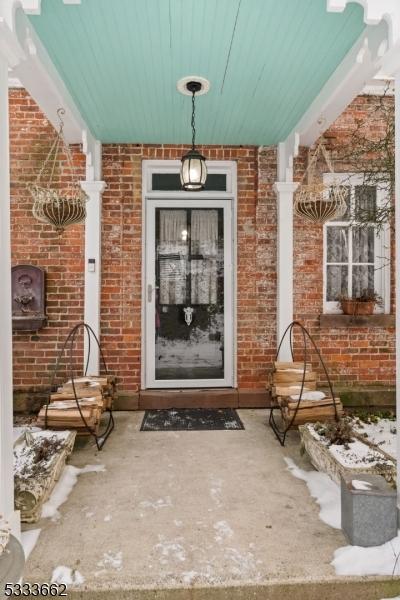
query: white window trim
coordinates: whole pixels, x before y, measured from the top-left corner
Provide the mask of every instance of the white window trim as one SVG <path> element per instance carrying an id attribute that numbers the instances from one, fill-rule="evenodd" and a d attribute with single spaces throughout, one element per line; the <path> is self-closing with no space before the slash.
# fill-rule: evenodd
<path id="1" fill-rule="evenodd" d="M 390 241 L 390 229 L 389 224 L 384 225 L 379 233 L 375 230 L 375 278 L 374 284 L 376 292 L 382 297 L 383 301 L 382 306 L 376 306 L 374 312 L 379 313 L 390 314 L 391 303 L 390 282 L 390 260 L 391 256 Z M 348 221 L 332 221 L 323 225 L 323 314 L 342 314 L 339 302 L 326 301 L 327 282 L 326 280 L 327 244 L 327 229 L 331 226 L 348 226 Z M 336 184 L 347 184 L 353 187 L 364 183 L 362 173 L 324 173 L 323 180 L 325 185 Z M 386 191 L 377 187 L 377 205 L 382 206 L 386 200 Z"/>

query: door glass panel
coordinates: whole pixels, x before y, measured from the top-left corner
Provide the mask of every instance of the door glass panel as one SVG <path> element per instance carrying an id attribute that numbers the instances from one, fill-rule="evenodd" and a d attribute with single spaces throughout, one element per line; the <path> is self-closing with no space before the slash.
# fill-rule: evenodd
<path id="1" fill-rule="evenodd" d="M 182 185 L 179 173 L 152 173 L 152 191 L 182 191 Z M 227 178 L 226 174 L 217 174 L 209 173 L 206 180 L 204 188 L 205 191 L 226 191 L 227 187 Z"/>
<path id="2" fill-rule="evenodd" d="M 224 379 L 224 250 L 223 209 L 164 209 L 156 208 L 156 229 L 155 254 L 156 258 L 155 347 L 155 380 L 204 379 Z"/>

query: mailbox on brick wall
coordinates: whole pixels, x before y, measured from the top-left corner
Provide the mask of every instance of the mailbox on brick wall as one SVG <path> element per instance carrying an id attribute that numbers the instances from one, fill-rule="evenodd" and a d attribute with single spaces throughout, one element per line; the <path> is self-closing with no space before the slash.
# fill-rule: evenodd
<path id="1" fill-rule="evenodd" d="M 12 268 L 12 316 L 13 330 L 20 330 L 35 331 L 41 328 L 46 324 L 47 320 L 45 313 L 45 273 L 43 269 L 32 265 L 17 265 Z"/>

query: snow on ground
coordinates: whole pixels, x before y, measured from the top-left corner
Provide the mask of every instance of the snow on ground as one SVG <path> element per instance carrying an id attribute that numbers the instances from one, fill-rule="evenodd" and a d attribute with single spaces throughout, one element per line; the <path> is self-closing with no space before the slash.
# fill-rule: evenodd
<path id="1" fill-rule="evenodd" d="M 358 467 L 367 465 L 371 467 L 377 464 L 385 463 L 393 467 L 394 463 L 390 459 L 386 459 L 382 454 L 361 441 L 357 439 L 345 445 L 329 445 L 329 440 L 324 436 L 316 432 L 313 425 L 307 425 L 312 436 L 327 447 L 329 451 L 339 463 L 346 467 Z M 368 424 L 369 430 L 368 440 L 372 442 L 376 439 L 382 440 L 379 435 L 383 436 L 385 434 L 379 433 L 380 429 L 379 424 Z M 396 452 L 396 434 L 389 433 L 389 428 L 386 432 L 395 439 L 392 442 L 392 451 Z M 379 443 L 379 447 L 387 451 L 383 443 Z M 356 429 L 361 434 L 366 430 Z M 384 420 L 387 421 L 393 425 L 393 421 Z M 385 432 L 387 426 L 385 425 Z"/>
<path id="2" fill-rule="evenodd" d="M 120 551 L 115 553 L 111 552 L 105 552 L 103 555 L 103 559 L 97 563 L 97 566 L 108 568 L 107 567 L 120 571 L 122 568 L 122 552 Z"/>
<path id="3" fill-rule="evenodd" d="M 320 506 L 320 511 L 319 515 L 322 521 L 335 528 L 340 529 L 341 523 L 340 487 L 334 482 L 333 482 L 327 474 L 316 471 L 306 471 L 299 468 L 292 459 L 285 457 L 285 461 L 290 472 L 296 477 L 305 481 L 312 497 L 313 497 Z"/>
<path id="4" fill-rule="evenodd" d="M 41 431 L 41 429 L 37 427 L 28 425 L 23 425 L 25 426 L 14 426 L 13 429 L 13 442 L 15 443 L 21 439 L 25 433 L 27 431 L 32 433 L 36 433 L 40 431 Z"/>
<path id="5" fill-rule="evenodd" d="M 36 544 L 42 529 L 32 529 L 21 533 L 21 544 L 22 544 L 25 556 L 26 562 Z"/>
<path id="6" fill-rule="evenodd" d="M 171 559 L 175 562 L 186 562 L 186 552 L 182 544 L 184 538 L 180 537 L 172 540 L 167 540 L 164 535 L 158 534 L 159 543 L 154 546 L 154 550 L 160 554 L 160 563 L 165 566 Z"/>
<path id="7" fill-rule="evenodd" d="M 394 458 L 396 458 L 396 422 L 388 419 L 380 419 L 378 423 L 365 423 L 356 419 L 353 425 L 354 429 L 361 435 L 367 434 L 366 439 L 371 442 L 380 446 L 380 448 L 389 454 Z"/>
<path id="8" fill-rule="evenodd" d="M 234 533 L 232 529 L 229 524 L 225 521 L 220 521 L 212 525 L 216 532 L 215 539 L 218 543 L 222 542 L 226 539 L 232 538 Z"/>
<path id="9" fill-rule="evenodd" d="M 172 504 L 170 496 L 166 496 L 165 499 L 163 498 L 158 499 L 153 501 L 147 500 L 140 502 L 139 507 L 142 508 L 151 508 L 157 511 L 162 508 L 172 507 Z"/>
<path id="10" fill-rule="evenodd" d="M 67 499 L 69 495 L 76 483 L 79 475 L 90 472 L 100 472 L 105 471 L 104 465 L 87 465 L 81 469 L 71 465 L 67 465 L 64 469 L 60 478 L 54 488 L 49 500 L 43 505 L 42 512 L 42 517 L 56 519 L 60 516 L 58 509 Z"/>
<path id="11" fill-rule="evenodd" d="M 351 442 L 346 445 L 332 445 L 329 447 L 329 451 L 343 466 L 353 468 L 362 465 L 366 465 L 372 467 L 379 463 L 380 465 L 384 462 L 391 464 L 389 460 L 385 461 L 382 454 L 374 450 L 359 440 L 355 440 L 354 442 Z"/>
<path id="12" fill-rule="evenodd" d="M 85 579 L 78 570 L 75 570 L 62 565 L 55 568 L 52 574 L 51 583 L 65 584 L 67 586 L 78 586 L 82 584 L 85 580 Z"/>
<path id="13" fill-rule="evenodd" d="M 359 576 L 370 575 L 400 576 L 400 533 L 399 531 L 399 535 L 388 542 L 380 546 L 370 547 L 348 546 L 342 547 L 335 551 L 332 563 L 338 575 L 355 575 Z"/>
<path id="14" fill-rule="evenodd" d="M 19 476 L 27 473 L 31 471 L 35 468 L 35 455 L 32 451 L 32 445 L 25 442 L 25 436 L 21 433 L 14 443 L 14 475 Z M 46 438 L 62 443 L 67 439 L 70 434 L 70 431 L 58 431 L 42 430 L 35 428 L 25 428 L 23 433 L 31 433 L 33 444 L 40 445 L 41 441 Z M 54 454 L 49 454 L 47 458 L 41 461 L 41 467 L 44 471 L 54 458 Z"/>
<path id="15" fill-rule="evenodd" d="M 398 536 L 383 545 L 372 547 L 346 546 L 338 548 L 335 552 L 332 563 L 337 575 L 360 576 L 369 575 L 400 576 L 400 530 Z M 290 472 L 296 477 L 305 481 L 312 497 L 316 500 L 321 509 L 319 515 L 324 522 L 335 528 L 341 529 L 341 509 L 340 486 L 333 482 L 326 474 L 315 471 L 307 471 L 300 469 L 292 459 L 285 457 L 285 461 Z"/>
<path id="16" fill-rule="evenodd" d="M 11 528 L 8 522 L 4 518 L 0 513 L 0 555 L 3 553 L 9 541 L 11 530 Z"/>
<path id="17" fill-rule="evenodd" d="M 370 482 L 354 479 L 352 481 L 352 488 L 358 490 L 364 491 L 368 491 L 371 490 L 372 485 Z"/>

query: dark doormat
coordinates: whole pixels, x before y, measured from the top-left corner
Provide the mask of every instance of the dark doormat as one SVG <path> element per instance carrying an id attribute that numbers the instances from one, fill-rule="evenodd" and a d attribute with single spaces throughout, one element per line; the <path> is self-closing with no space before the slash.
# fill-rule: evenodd
<path id="1" fill-rule="evenodd" d="M 230 408 L 220 409 L 199 409 L 172 409 L 146 410 L 141 427 L 141 431 L 176 431 L 189 430 L 193 431 L 206 430 L 243 430 L 244 427 L 235 409 Z"/>

